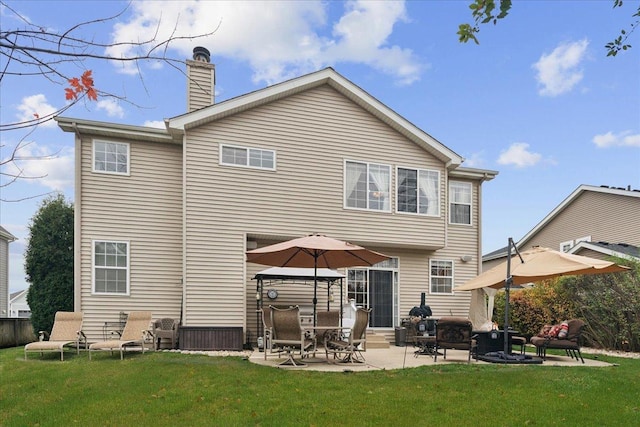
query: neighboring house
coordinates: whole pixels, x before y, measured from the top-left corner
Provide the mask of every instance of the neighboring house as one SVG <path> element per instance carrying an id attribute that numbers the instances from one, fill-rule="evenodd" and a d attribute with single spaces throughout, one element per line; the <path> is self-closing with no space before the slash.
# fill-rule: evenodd
<path id="1" fill-rule="evenodd" d="M 623 254 L 627 256 L 640 257 L 640 253 L 637 250 L 640 245 L 640 190 L 602 186 L 581 185 L 573 192 L 535 227 L 516 243 L 519 250 L 525 250 L 535 246 L 547 247 L 558 250 L 604 259 L 611 255 Z M 483 270 L 487 270 L 506 259 L 506 247 L 483 256 Z"/>
<path id="2" fill-rule="evenodd" d="M 455 293 L 455 286 L 478 275 L 480 268 L 481 185 L 498 174 L 494 171 L 460 167 L 464 159 L 330 68 L 214 104 L 214 68 L 207 56 L 188 62 L 187 114 L 165 120 L 166 130 L 60 117 L 56 119 L 62 130 L 75 133 L 76 151 L 75 309 L 85 312 L 84 328 L 90 339 L 102 336 L 104 322 L 117 320 L 121 311 L 151 310 L 155 318 L 175 317 L 188 327 L 238 327 L 254 344 L 256 340 L 256 284 L 252 277 L 267 267 L 245 262 L 245 250 L 317 232 L 361 245 L 394 257 L 374 267 L 348 269 L 344 295 L 373 308 L 370 328 L 390 335 L 425 292 L 435 315 L 468 315 L 469 292 Z M 299 291 L 283 288 L 272 304 L 312 305 L 309 288 Z M 327 297 L 319 293 L 318 306 L 325 304 Z"/>
<path id="3" fill-rule="evenodd" d="M 8 317 L 9 311 L 9 244 L 17 239 L 4 228 L 0 225 L 0 317 Z"/>
<path id="4" fill-rule="evenodd" d="M 24 290 L 12 293 L 10 296 L 10 300 L 9 307 L 10 317 L 29 318 L 31 315 L 31 311 L 27 301 L 27 297 L 28 289 L 24 289 Z"/>

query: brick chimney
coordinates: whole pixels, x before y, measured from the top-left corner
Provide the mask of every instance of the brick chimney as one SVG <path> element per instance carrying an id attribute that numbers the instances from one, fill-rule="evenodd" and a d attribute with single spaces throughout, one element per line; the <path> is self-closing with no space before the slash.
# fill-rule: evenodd
<path id="1" fill-rule="evenodd" d="M 215 80 L 215 65 L 210 63 L 210 53 L 205 47 L 195 47 L 193 50 L 193 60 L 187 60 L 187 112 L 191 112 L 214 104 Z"/>

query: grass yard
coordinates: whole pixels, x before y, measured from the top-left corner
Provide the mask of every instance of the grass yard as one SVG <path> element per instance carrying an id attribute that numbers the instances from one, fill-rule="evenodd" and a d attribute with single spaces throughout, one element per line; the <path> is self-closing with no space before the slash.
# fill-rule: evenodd
<path id="1" fill-rule="evenodd" d="M 90 362 L 86 353 L 79 356 L 67 352 L 63 363 L 56 354 L 30 355 L 26 362 L 22 347 L 0 350 L 0 427 L 74 425 L 123 426 L 473 426 L 640 426 L 640 360 L 598 356 L 602 360 L 618 364 L 606 368 L 463 364 L 441 364 L 410 369 L 351 373 L 335 373 L 279 369 L 255 365 L 236 357 L 212 357 L 163 352 L 127 355 L 124 361 L 119 361 L 119 355 L 99 354 Z"/>

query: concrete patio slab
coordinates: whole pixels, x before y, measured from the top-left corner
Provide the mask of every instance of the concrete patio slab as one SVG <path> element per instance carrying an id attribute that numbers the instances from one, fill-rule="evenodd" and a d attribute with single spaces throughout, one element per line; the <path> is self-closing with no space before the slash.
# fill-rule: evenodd
<path id="1" fill-rule="evenodd" d="M 287 358 L 275 354 L 267 356 L 267 360 L 264 359 L 264 353 L 257 351 L 252 352 L 249 359 L 252 363 L 285 369 L 302 370 L 311 370 L 333 372 L 383 370 L 412 368 L 429 365 L 444 365 L 452 363 L 467 363 L 468 351 L 452 350 L 447 350 L 447 359 L 440 355 L 436 363 L 430 355 L 420 355 L 416 357 L 413 352 L 417 349 L 411 346 L 401 347 L 394 346 L 386 349 L 370 349 L 363 353 L 365 359 L 365 363 L 328 363 L 322 352 L 317 353 L 316 358 L 304 359 L 306 367 L 277 366 Z M 566 356 L 547 355 L 546 361 L 540 364 L 526 366 L 562 366 L 567 367 L 576 366 L 599 367 L 612 366 L 611 364 L 597 360 L 586 359 L 584 364 L 579 361 Z M 472 357 L 470 364 L 491 364 L 483 361 L 475 361 Z"/>

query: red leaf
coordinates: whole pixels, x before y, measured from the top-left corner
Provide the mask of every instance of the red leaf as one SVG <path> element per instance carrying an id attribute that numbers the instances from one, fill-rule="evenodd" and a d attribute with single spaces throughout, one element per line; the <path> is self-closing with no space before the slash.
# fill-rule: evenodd
<path id="1" fill-rule="evenodd" d="M 93 87 L 94 83 L 92 76 L 91 77 L 92 72 L 91 70 L 87 70 L 82 74 L 81 79 L 82 83 L 87 90 Z"/>
<path id="2" fill-rule="evenodd" d="M 69 88 L 65 88 L 65 96 L 66 100 L 74 100 L 78 97 L 77 96 L 74 90 Z"/>
<path id="3" fill-rule="evenodd" d="M 96 90 L 92 87 L 89 87 L 86 92 L 89 99 L 95 101 L 97 100 L 97 94 Z"/>
<path id="4" fill-rule="evenodd" d="M 75 78 L 69 79 L 69 83 L 71 87 L 73 87 L 77 89 L 80 85 L 80 82 L 78 78 L 74 77 Z"/>

